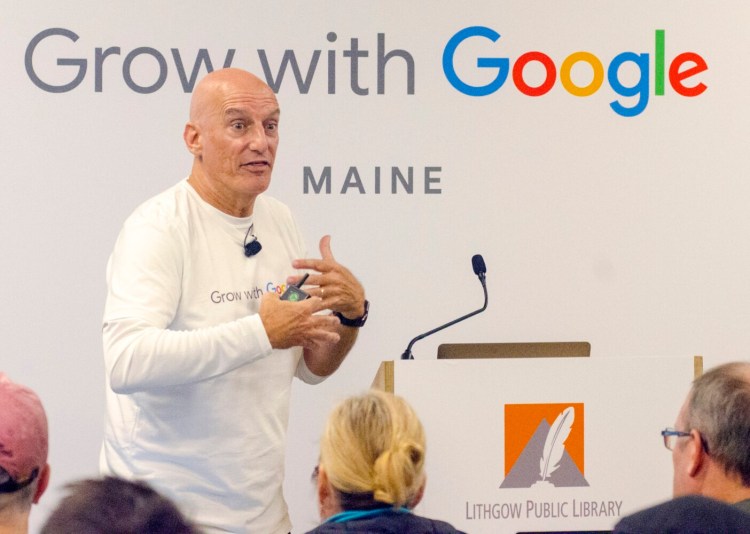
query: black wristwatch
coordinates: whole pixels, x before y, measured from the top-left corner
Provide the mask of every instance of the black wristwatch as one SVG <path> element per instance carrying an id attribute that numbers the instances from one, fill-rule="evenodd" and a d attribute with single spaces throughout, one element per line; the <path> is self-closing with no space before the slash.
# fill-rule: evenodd
<path id="1" fill-rule="evenodd" d="M 361 317 L 353 319 L 349 319 L 339 312 L 334 312 L 334 315 L 336 315 L 340 321 L 341 324 L 345 326 L 358 328 L 363 326 L 366 322 L 368 317 L 369 311 L 369 304 L 368 300 L 364 300 L 364 313 Z"/>

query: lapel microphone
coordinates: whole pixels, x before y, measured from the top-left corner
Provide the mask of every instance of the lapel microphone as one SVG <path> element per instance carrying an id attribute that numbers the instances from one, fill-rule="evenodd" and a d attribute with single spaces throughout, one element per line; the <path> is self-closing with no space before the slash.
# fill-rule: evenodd
<path id="1" fill-rule="evenodd" d="M 254 256 L 260 252 L 262 248 L 262 246 L 252 231 L 254 227 L 254 223 L 251 223 L 246 233 L 243 244 L 244 253 L 247 258 Z M 249 236 L 253 239 L 249 242 L 247 241 Z"/>
<path id="2" fill-rule="evenodd" d="M 244 253 L 246 257 L 251 257 L 257 254 L 261 251 L 262 247 L 257 238 L 249 243 L 244 243 Z"/>

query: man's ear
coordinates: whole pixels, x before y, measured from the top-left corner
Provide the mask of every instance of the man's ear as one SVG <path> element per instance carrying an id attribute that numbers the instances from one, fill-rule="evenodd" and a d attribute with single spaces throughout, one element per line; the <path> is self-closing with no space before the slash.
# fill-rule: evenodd
<path id="1" fill-rule="evenodd" d="M 34 496 L 32 503 L 37 504 L 48 486 L 50 477 L 51 471 L 49 464 L 45 464 L 40 473 L 38 477 L 37 487 Z"/>
<path id="2" fill-rule="evenodd" d="M 199 157 L 202 151 L 201 136 L 198 128 L 193 122 L 188 122 L 185 127 L 183 134 L 184 141 L 188 149 L 194 156 Z"/>
<path id="3" fill-rule="evenodd" d="M 688 457 L 687 467 L 689 476 L 694 477 L 698 476 L 705 464 L 707 459 L 707 454 L 705 450 L 700 432 L 694 429 L 690 433 L 690 441 L 686 449 L 686 453 Z"/>

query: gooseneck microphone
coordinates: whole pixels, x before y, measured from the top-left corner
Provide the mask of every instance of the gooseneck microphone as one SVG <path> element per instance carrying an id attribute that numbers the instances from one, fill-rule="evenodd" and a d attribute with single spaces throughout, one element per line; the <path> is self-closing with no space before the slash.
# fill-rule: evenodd
<path id="1" fill-rule="evenodd" d="M 488 294 L 486 284 L 486 265 L 481 255 L 477 254 L 472 257 L 472 265 L 474 273 L 477 275 L 482 285 L 484 294 L 484 304 L 480 309 L 476 310 L 447 323 L 415 337 L 410 342 L 401 357 L 402 360 L 409 360 L 414 359 L 411 350 L 412 346 L 418 341 L 443 329 L 469 318 L 482 312 L 487 308 L 488 302 Z"/>

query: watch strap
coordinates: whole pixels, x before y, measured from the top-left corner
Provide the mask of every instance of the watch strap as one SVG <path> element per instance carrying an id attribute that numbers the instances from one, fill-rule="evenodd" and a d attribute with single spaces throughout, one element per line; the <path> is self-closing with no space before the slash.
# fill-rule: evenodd
<path id="1" fill-rule="evenodd" d="M 367 320 L 369 313 L 369 301 L 365 299 L 364 304 L 364 314 L 358 318 L 352 319 L 346 317 L 339 312 L 333 312 L 335 316 L 337 316 L 341 324 L 345 326 L 358 328 L 364 326 Z"/>

